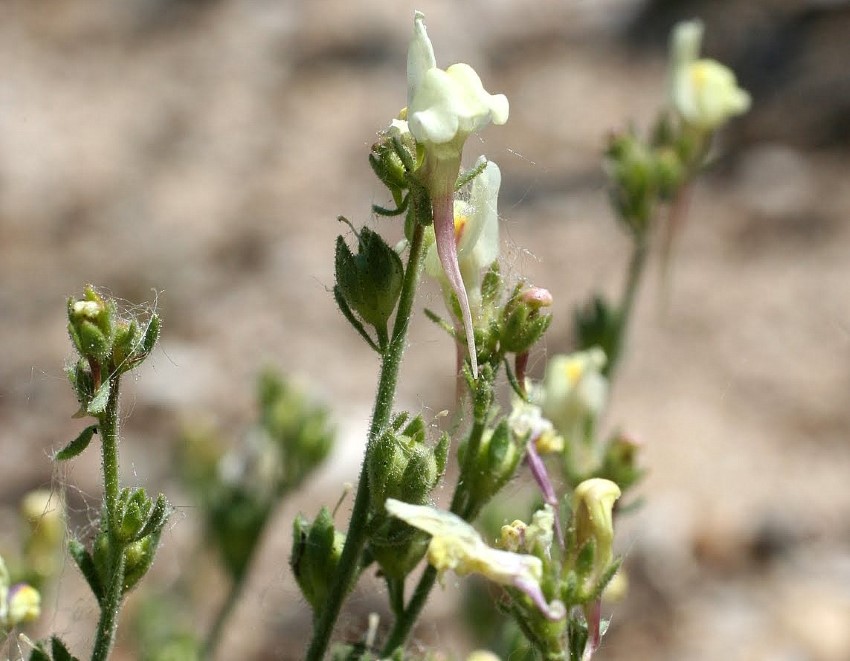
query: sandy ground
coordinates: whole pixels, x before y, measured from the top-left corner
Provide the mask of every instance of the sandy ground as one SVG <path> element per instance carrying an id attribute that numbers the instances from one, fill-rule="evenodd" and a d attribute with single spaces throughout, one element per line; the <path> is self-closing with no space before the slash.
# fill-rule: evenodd
<path id="1" fill-rule="evenodd" d="M 285 505 L 264 548 L 219 658 L 298 658 L 309 619 L 286 568 L 290 520 L 298 510 L 336 501 L 343 483 L 355 477 L 377 363 L 337 314 L 332 298 L 332 249 L 341 213 L 363 224 L 372 202 L 385 202 L 365 159 L 375 135 L 404 104 L 406 49 L 413 3 L 266 0 L 83 2 L 6 0 L 0 7 L 0 483 L 2 547 L 11 546 L 16 531 L 13 509 L 23 492 L 37 486 L 68 487 L 75 529 L 81 531 L 96 511 L 99 495 L 97 457 L 84 457 L 60 473 L 48 455 L 76 434 L 75 403 L 62 371 L 71 350 L 65 332 L 65 299 L 90 281 L 131 302 L 154 301 L 166 321 L 161 346 L 139 379 L 125 390 L 125 480 L 158 485 L 182 505 L 157 564 L 157 580 L 167 586 L 192 562 L 188 542 L 200 522 L 169 474 L 170 448 L 181 420 L 202 415 L 236 434 L 252 420 L 252 378 L 269 362 L 295 374 L 335 405 L 341 438 L 337 454 L 309 492 Z M 792 80 L 769 85 L 753 73 L 756 112 L 724 137 L 716 169 L 698 185 L 675 259 L 672 289 L 663 296 L 654 266 L 644 288 L 609 420 L 645 441 L 645 506 L 623 522 L 618 536 L 632 582 L 628 599 L 617 607 L 600 659 L 843 661 L 850 658 L 850 413 L 850 168 L 846 146 L 806 132 L 805 118 L 835 104 Z M 664 96 L 663 36 L 638 46 L 623 35 L 640 2 L 442 2 L 422 1 L 440 65 L 465 60 L 476 67 L 490 90 L 505 92 L 512 103 L 510 123 L 469 141 L 468 157 L 484 151 L 503 168 L 502 222 L 506 266 L 554 292 L 556 320 L 540 357 L 569 349 L 569 310 L 594 288 L 617 291 L 628 246 L 607 209 L 600 157 L 606 131 L 650 120 Z M 453 355 L 447 339 L 419 316 L 412 333 L 399 399 L 412 409 L 435 413 L 451 404 Z M 73 566 L 45 607 L 44 631 L 59 631 L 82 656 L 88 647 L 94 608 Z M 449 635 L 451 583 L 419 630 L 421 638 L 438 637 L 451 654 L 466 649 Z M 820 58 L 799 70 L 842 75 L 822 30 L 805 52 Z M 354 630 L 384 596 L 361 592 L 346 622 Z M 712 42 L 720 52 L 742 53 L 749 34 L 740 29 Z M 210 568 L 208 608 L 221 593 L 223 583 Z M 809 3 L 760 3 L 790 13 Z M 437 292 L 429 288 L 420 301 L 438 307 Z M 392 220 L 373 224 L 398 237 Z"/>

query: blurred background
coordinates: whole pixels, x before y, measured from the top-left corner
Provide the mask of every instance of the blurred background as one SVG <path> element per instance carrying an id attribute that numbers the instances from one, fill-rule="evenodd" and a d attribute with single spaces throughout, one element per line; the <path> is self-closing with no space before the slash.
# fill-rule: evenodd
<path id="1" fill-rule="evenodd" d="M 67 489 L 71 531 L 82 535 L 97 515 L 100 496 L 97 452 L 56 470 L 49 457 L 82 429 L 63 369 L 70 356 L 64 302 L 90 282 L 127 301 L 153 303 L 165 319 L 162 342 L 138 379 L 124 387 L 123 482 L 161 488 L 178 506 L 149 582 L 168 587 L 188 567 L 209 564 L 197 627 L 203 628 L 224 587 L 215 562 L 197 556 L 191 542 L 200 525 L 191 501 L 173 480 L 174 441 L 187 419 L 216 423 L 236 441 L 255 417 L 254 376 L 267 364 L 293 374 L 332 405 L 341 440 L 316 482 L 280 509 L 224 640 L 219 659 L 299 659 L 310 617 L 287 569 L 291 520 L 300 509 L 312 517 L 321 503 L 332 507 L 358 470 L 378 362 L 338 314 L 330 292 L 339 213 L 362 225 L 383 193 L 365 161 L 371 143 L 406 101 L 405 62 L 414 6 L 424 12 L 440 66 L 464 60 L 476 68 L 490 91 L 508 95 L 511 121 L 467 142 L 466 159 L 485 153 L 503 168 L 501 215 L 506 269 L 554 292 L 556 317 L 545 344 L 548 355 L 570 348 L 571 308 L 595 290 L 618 291 L 629 246 L 608 209 L 601 158 L 607 132 L 630 125 L 647 128 L 664 102 L 667 34 L 677 20 L 699 16 L 707 22 L 704 53 L 730 65 L 753 96 L 753 110 L 721 134 L 714 165 L 698 184 L 672 266 L 672 286 L 663 291 L 656 264 L 645 283 L 608 421 L 644 441 L 644 507 L 623 519 L 617 535 L 631 582 L 628 597 L 618 605 L 598 659 L 846 661 L 850 656 L 850 3 L 845 0 L 631 0 L 348 2 L 341 0 L 4 0 L 0 5 L 0 553 L 15 543 L 19 499 L 33 487 Z M 454 354 L 448 339 L 419 315 L 414 325 L 399 395 L 401 405 L 431 416 L 452 405 Z M 97 611 L 75 567 L 66 562 L 57 589 L 45 594 L 44 615 L 33 635 L 60 633 L 78 655 L 87 655 Z M 416 640 L 462 656 L 469 643 L 448 633 L 459 584 L 449 580 L 416 631 Z M 354 594 L 339 635 L 361 632 L 370 611 L 386 612 L 385 597 L 372 586 Z M 122 624 L 120 658 L 135 659 L 132 626 Z M 390 237 L 401 236 L 396 220 L 378 219 L 372 225 Z M 439 291 L 429 288 L 419 302 L 440 309 Z M 129 599 L 124 622 L 132 620 L 135 596 Z M 539 375 L 545 355 L 531 359 Z M 337 516 L 344 526 L 350 499 Z"/>

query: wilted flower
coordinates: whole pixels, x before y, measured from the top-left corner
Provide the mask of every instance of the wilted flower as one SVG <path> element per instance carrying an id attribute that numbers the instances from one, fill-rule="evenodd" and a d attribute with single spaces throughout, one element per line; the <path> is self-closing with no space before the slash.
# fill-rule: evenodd
<path id="1" fill-rule="evenodd" d="M 454 209 L 454 189 L 460 170 L 463 146 L 468 136 L 490 124 L 505 124 L 509 114 L 508 99 L 503 95 L 491 95 L 484 88 L 478 74 L 467 64 L 455 64 L 444 70 L 437 68 L 432 45 L 427 35 L 423 13 L 415 12 L 414 34 L 409 46 L 407 68 L 408 90 L 407 119 L 410 131 L 424 150 L 424 160 L 420 174 L 428 190 L 432 206 L 437 253 L 449 284 L 460 304 L 473 373 L 478 375 L 471 312 L 459 264 L 455 236 Z"/>
<path id="2" fill-rule="evenodd" d="M 449 569 L 461 576 L 473 573 L 481 574 L 493 582 L 518 589 L 530 598 L 545 617 L 551 620 L 561 620 L 566 615 L 563 603 L 557 600 L 547 603 L 540 585 L 542 574 L 542 561 L 535 556 L 494 549 L 485 544 L 475 529 L 468 523 L 454 514 L 428 506 L 411 505 L 394 499 L 386 499 L 386 511 L 411 525 L 432 535 L 428 550 L 428 561 L 438 570 L 440 577 Z"/>
<path id="3" fill-rule="evenodd" d="M 702 21 L 694 20 L 680 23 L 674 28 L 671 38 L 671 98 L 673 106 L 685 122 L 703 131 L 713 131 L 732 117 L 747 112 L 751 103 L 750 95 L 738 86 L 735 75 L 728 67 L 712 59 L 699 59 L 703 30 Z"/>

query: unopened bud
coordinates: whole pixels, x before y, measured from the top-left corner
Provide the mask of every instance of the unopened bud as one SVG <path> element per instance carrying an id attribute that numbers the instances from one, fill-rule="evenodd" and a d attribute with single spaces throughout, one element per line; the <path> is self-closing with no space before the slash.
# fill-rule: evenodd
<path id="1" fill-rule="evenodd" d="M 358 253 L 355 257 L 341 236 L 337 238 L 335 264 L 337 288 L 345 303 L 367 323 L 379 329 L 384 329 L 395 308 L 401 289 L 404 271 L 400 257 L 377 233 L 367 228 L 360 231 Z"/>
<path id="2" fill-rule="evenodd" d="M 620 488 L 612 481 L 600 478 L 593 478 L 581 482 L 575 489 L 573 500 L 574 522 L 577 545 L 579 550 L 592 540 L 595 550 L 592 562 L 592 570 L 594 578 L 598 578 L 611 562 L 613 557 L 612 548 L 614 535 L 613 522 L 613 506 L 621 494 Z"/>

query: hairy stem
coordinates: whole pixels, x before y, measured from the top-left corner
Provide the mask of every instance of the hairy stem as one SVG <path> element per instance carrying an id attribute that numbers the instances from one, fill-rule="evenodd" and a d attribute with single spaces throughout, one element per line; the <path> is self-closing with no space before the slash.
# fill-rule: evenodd
<path id="1" fill-rule="evenodd" d="M 428 565 L 422 575 L 405 610 L 398 615 L 382 652 L 382 656 L 388 656 L 405 642 L 419 616 L 436 581 L 437 571 L 433 566 Z M 478 509 L 468 502 L 467 486 L 474 463 L 474 458 L 478 452 L 485 427 L 483 422 L 476 421 L 471 430 L 459 479 L 454 492 L 450 507 L 450 511 L 468 520 L 473 519 Z"/>
<path id="2" fill-rule="evenodd" d="M 104 483 L 104 498 L 106 513 L 106 525 L 109 542 L 109 578 L 104 595 L 91 661 L 107 661 L 116 637 L 119 611 L 122 603 L 125 568 L 124 545 L 116 536 L 117 527 L 119 487 L 118 461 L 119 389 L 119 375 L 115 374 L 111 380 L 109 398 L 103 414 L 99 416 L 99 428 L 101 436 L 103 477 Z"/>
<path id="3" fill-rule="evenodd" d="M 399 370 L 404 352 L 412 309 L 421 271 L 424 227 L 418 222 L 414 229 L 397 312 L 392 334 L 383 355 L 378 388 L 368 438 L 364 461 L 362 466 L 350 522 L 340 561 L 325 604 L 315 626 L 312 640 L 306 656 L 307 661 L 321 661 L 327 648 L 344 599 L 354 579 L 366 538 L 366 526 L 369 512 L 370 492 L 367 472 L 368 458 L 376 440 L 389 423 L 392 412 Z"/>

